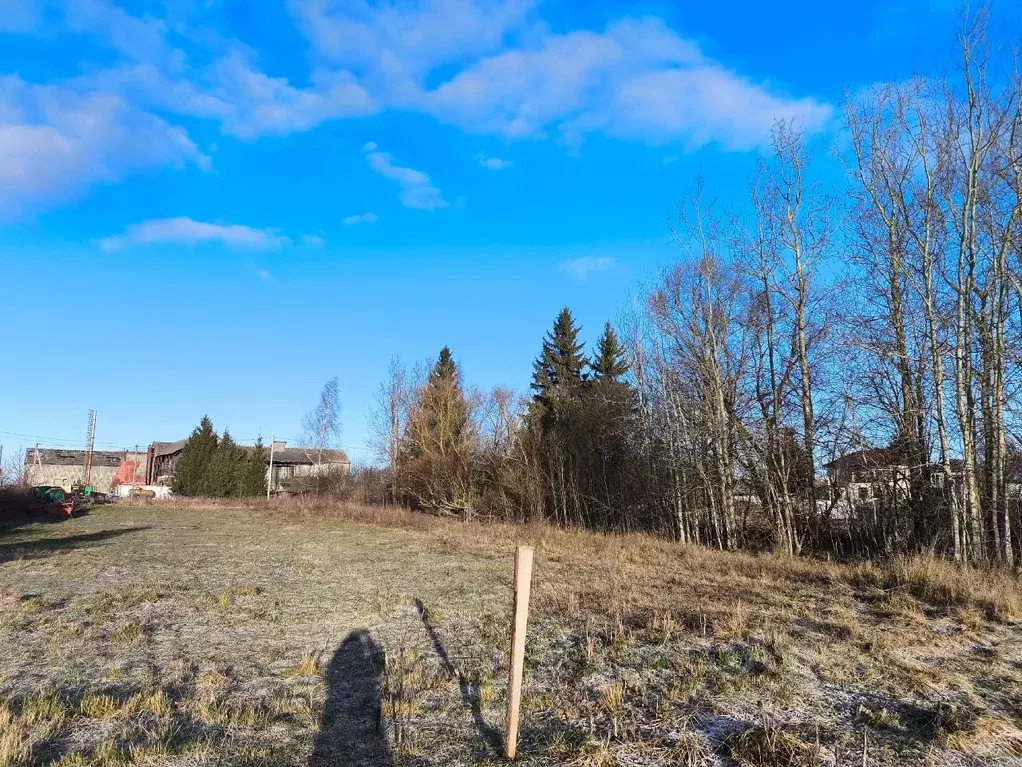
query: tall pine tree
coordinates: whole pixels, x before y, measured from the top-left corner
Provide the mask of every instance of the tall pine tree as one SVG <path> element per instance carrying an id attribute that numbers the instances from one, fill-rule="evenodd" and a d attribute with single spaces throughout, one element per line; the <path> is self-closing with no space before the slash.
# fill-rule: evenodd
<path id="1" fill-rule="evenodd" d="M 458 377 L 458 371 L 449 347 L 446 346 L 441 349 L 438 359 L 431 372 L 431 379 L 441 381 L 457 381 Z M 458 385 L 461 385 L 459 380 Z"/>
<path id="2" fill-rule="evenodd" d="M 544 339 L 541 354 L 534 363 L 532 388 L 534 392 L 534 400 L 541 418 L 555 417 L 559 408 L 566 401 L 578 395 L 586 378 L 584 371 L 589 362 L 583 352 L 584 346 L 578 339 L 581 328 L 576 326 L 569 307 L 565 307 L 559 313 L 551 330 Z"/>
<path id="3" fill-rule="evenodd" d="M 262 497 L 266 495 L 266 484 L 267 458 L 266 451 L 260 435 L 252 449 L 248 450 L 242 477 L 242 496 L 247 497 Z"/>
<path id="4" fill-rule="evenodd" d="M 603 333 L 598 341 L 596 354 L 591 365 L 594 380 L 617 383 L 629 372 L 630 368 L 626 360 L 624 351 L 611 324 L 607 321 Z"/>
<path id="5" fill-rule="evenodd" d="M 457 449 L 465 434 L 468 423 L 468 405 L 461 385 L 460 374 L 449 348 L 445 346 L 441 351 L 420 394 L 417 417 L 421 420 L 415 425 L 419 433 L 419 442 L 422 447 L 443 455 Z"/>
<path id="6" fill-rule="evenodd" d="M 243 477 L 247 462 L 246 452 L 234 441 L 226 429 L 219 442 L 203 478 L 202 486 L 203 494 L 209 497 L 233 498 L 242 495 Z"/>
<path id="7" fill-rule="evenodd" d="M 460 373 L 449 348 L 444 346 L 424 385 L 419 389 L 416 402 L 408 422 L 403 443 L 403 487 L 424 508 L 444 513 L 464 512 L 471 507 L 471 473 L 474 445 L 469 406 L 461 386 Z"/>
<path id="8" fill-rule="evenodd" d="M 205 489 L 205 475 L 218 446 L 218 439 L 209 415 L 205 415 L 186 441 L 176 467 L 172 483 L 173 492 L 178 495 L 187 496 L 201 495 Z"/>

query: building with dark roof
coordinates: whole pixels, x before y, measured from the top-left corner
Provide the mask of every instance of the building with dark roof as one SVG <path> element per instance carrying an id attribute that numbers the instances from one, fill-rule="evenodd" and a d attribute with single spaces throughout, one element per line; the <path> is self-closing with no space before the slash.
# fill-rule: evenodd
<path id="1" fill-rule="evenodd" d="M 42 485 L 57 486 L 69 491 L 76 485 L 84 484 L 86 471 L 85 465 L 86 451 L 34 447 L 25 451 L 25 483 L 34 486 Z M 145 454 L 128 451 L 93 451 L 88 483 L 98 492 L 108 493 L 121 483 L 141 482 L 144 478 Z"/>
<path id="2" fill-rule="evenodd" d="M 118 451 L 93 451 L 89 483 L 97 492 L 110 493 L 121 485 L 171 485 L 186 440 L 172 442 L 152 442 L 146 452 Z M 267 480 L 273 492 L 301 491 L 317 485 L 316 478 L 348 474 L 351 462 L 343 450 L 320 450 L 288 447 L 282 440 L 272 445 L 272 475 L 270 465 L 271 447 L 266 447 Z M 84 484 L 86 451 L 45 448 L 28 448 L 25 455 L 25 484 L 59 486 L 69 491 L 76 485 Z"/>
<path id="3" fill-rule="evenodd" d="M 827 480 L 839 508 L 865 504 L 876 506 L 879 501 L 889 501 L 907 497 L 913 482 L 924 481 L 935 487 L 942 487 L 945 480 L 944 470 L 940 464 L 920 463 L 918 459 L 913 460 L 901 446 L 891 446 L 884 448 L 871 448 L 848 453 L 826 464 Z M 955 487 L 961 479 L 962 461 L 953 458 L 950 462 L 950 479 Z"/>
<path id="4" fill-rule="evenodd" d="M 301 489 L 314 478 L 336 473 L 347 474 L 352 463 L 344 451 L 328 449 L 322 450 L 288 447 L 284 441 L 275 441 L 272 446 L 272 475 L 270 464 L 271 446 L 266 446 L 267 480 L 272 492 L 287 492 Z M 185 444 L 185 439 L 175 442 L 153 442 L 149 448 L 149 471 L 147 475 L 147 485 L 170 485 Z M 242 447 L 247 451 L 255 448 Z"/>

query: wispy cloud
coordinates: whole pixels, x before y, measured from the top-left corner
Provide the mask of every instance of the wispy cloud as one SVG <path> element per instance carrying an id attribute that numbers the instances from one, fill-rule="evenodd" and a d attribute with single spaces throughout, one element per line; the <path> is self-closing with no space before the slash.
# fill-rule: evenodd
<path id="1" fill-rule="evenodd" d="M 304 235 L 302 238 L 302 242 L 307 246 L 317 248 L 325 247 L 327 242 L 325 238 L 319 235 Z"/>
<path id="2" fill-rule="evenodd" d="M 98 241 L 100 248 L 107 252 L 121 251 L 132 247 L 156 244 L 175 244 L 193 246 L 203 243 L 217 242 L 230 247 L 251 250 L 270 250 L 289 244 L 290 240 L 272 229 L 257 229 L 243 225 L 206 223 L 183 217 L 163 219 L 153 219 L 129 226 L 122 234 L 109 236 Z"/>
<path id="3" fill-rule="evenodd" d="M 558 270 L 568 274 L 572 277 L 579 280 L 585 280 L 593 273 L 606 271 L 615 267 L 616 263 L 613 258 L 607 257 L 579 257 L 581 258 L 567 260 L 562 262 L 558 266 Z"/>
<path id="4" fill-rule="evenodd" d="M 119 97 L 100 93 L 81 94 L 70 88 L 27 83 L 16 76 L 0 77 L 0 195 L 0 217 L 14 216 L 79 198 L 95 184 L 115 182 L 132 173 L 166 166 L 181 167 L 191 164 L 204 168 L 209 166 L 210 159 L 197 149 L 186 131 L 129 104 Z"/>
<path id="5" fill-rule="evenodd" d="M 513 162 L 511 161 L 494 157 L 490 157 L 480 153 L 476 157 L 482 167 L 494 171 L 498 171 L 507 169 L 513 166 Z"/>
<path id="6" fill-rule="evenodd" d="M 508 34 L 526 24 L 540 0 L 413 0 L 400 3 L 332 3 L 321 0 L 291 0 L 289 6 L 300 27 L 321 57 L 339 65 L 367 70 L 378 70 L 387 65 L 391 81 L 420 77 L 439 66 L 479 56 L 500 48 Z"/>
<path id="7" fill-rule="evenodd" d="M 179 118 L 213 121 L 222 133 L 244 140 L 308 130 L 329 121 L 360 117 L 388 110 L 424 113 L 468 131 L 517 139 L 556 138 L 570 147 L 593 133 L 690 150 L 712 143 L 730 151 L 763 145 L 775 120 L 792 118 L 810 132 L 830 126 L 834 107 L 810 96 L 789 93 L 764 77 L 752 77 L 704 54 L 699 45 L 652 16 L 618 18 L 601 29 L 565 29 L 554 32 L 542 17 L 540 0 L 403 0 L 399 3 L 335 2 L 328 0 L 288 0 L 287 7 L 311 46 L 311 68 L 295 80 L 265 73 L 258 49 L 238 43 L 232 29 L 217 29 L 177 4 L 135 16 L 112 0 L 80 0 L 70 3 L 0 0 L 0 31 L 33 34 L 44 28 L 61 42 L 88 36 L 100 55 L 82 62 L 81 74 L 46 85 L 25 82 L 15 76 L 0 78 L 0 213 L 10 215 L 73 200 L 97 184 L 164 167 L 209 166 L 210 159 L 197 149 Z M 375 147 L 365 151 L 372 170 L 400 184 L 402 202 L 410 207 L 433 211 L 449 204 L 424 172 L 400 165 Z M 481 155 L 480 165 L 494 171 L 510 168 L 509 160 Z M 899 0 L 899 4 L 949 3 L 953 0 Z"/>
<path id="8" fill-rule="evenodd" d="M 342 220 L 343 225 L 353 225 L 365 223 L 375 223 L 378 219 L 377 214 L 370 212 L 346 216 Z"/>
<path id="9" fill-rule="evenodd" d="M 274 280 L 273 276 L 270 271 L 264 268 L 260 268 L 256 270 L 256 274 L 258 278 L 264 281 L 272 281 Z"/>
<path id="10" fill-rule="evenodd" d="M 477 60 L 434 89 L 422 94 L 422 107 L 439 118 L 476 132 L 496 134 L 509 138 L 539 138 L 553 131 L 568 143 L 580 141 L 586 134 L 598 132 L 653 143 L 680 141 L 691 149 L 714 142 L 728 149 L 744 150 L 765 143 L 771 127 L 778 118 L 796 119 L 809 131 L 820 129 L 832 118 L 832 106 L 809 98 L 793 98 L 739 74 L 703 55 L 697 44 L 676 34 L 657 18 L 615 20 L 601 33 L 585 30 L 541 36 L 529 47 L 506 50 Z"/>
<path id="11" fill-rule="evenodd" d="M 370 166 L 374 171 L 385 178 L 397 182 L 401 188 L 400 200 L 406 207 L 425 210 L 433 210 L 448 207 L 448 203 L 438 188 L 433 185 L 429 175 L 421 171 L 397 165 L 389 153 L 380 151 L 375 142 L 367 142 L 363 147 L 363 151 L 366 155 Z"/>

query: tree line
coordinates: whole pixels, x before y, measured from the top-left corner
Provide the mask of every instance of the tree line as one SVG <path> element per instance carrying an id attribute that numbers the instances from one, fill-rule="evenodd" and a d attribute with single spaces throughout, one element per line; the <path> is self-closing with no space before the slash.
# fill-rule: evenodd
<path id="1" fill-rule="evenodd" d="M 373 423 L 391 497 L 437 513 L 548 521 L 605 530 L 637 530 L 723 548 L 770 547 L 791 553 L 888 554 L 929 549 L 961 561 L 1013 564 L 1020 558 L 1020 345 L 1022 338 L 1022 77 L 985 42 L 981 17 L 963 32 L 958 74 L 873 87 L 848 99 L 836 148 L 841 180 L 828 185 L 830 160 L 791 122 L 778 121 L 748 186 L 747 200 L 726 207 L 712 201 L 700 182 L 686 195 L 670 228 L 681 255 L 661 272 L 615 329 L 608 323 L 591 354 L 586 353 L 570 310 L 562 310 L 539 348 L 529 397 L 500 388 L 486 394 L 466 389 L 449 348 L 430 367 L 411 370 L 395 362 L 381 388 Z M 827 481 L 827 466 L 842 456 L 872 447 L 884 470 L 860 473 L 859 480 L 879 485 L 864 504 Z"/>
<path id="2" fill-rule="evenodd" d="M 217 434 L 209 417 L 204 416 L 185 442 L 173 475 L 172 490 L 176 495 L 218 498 L 233 498 L 262 497 L 266 495 L 267 455 L 260 437 L 253 448 L 239 446 L 225 429 L 222 436 Z"/>

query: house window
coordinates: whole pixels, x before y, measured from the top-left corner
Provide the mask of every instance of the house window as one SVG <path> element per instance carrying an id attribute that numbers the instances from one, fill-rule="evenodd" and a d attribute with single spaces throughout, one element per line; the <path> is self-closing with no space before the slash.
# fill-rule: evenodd
<path id="1" fill-rule="evenodd" d="M 860 501 L 864 501 L 868 499 L 868 489 L 865 487 L 858 487 L 858 497 Z"/>

